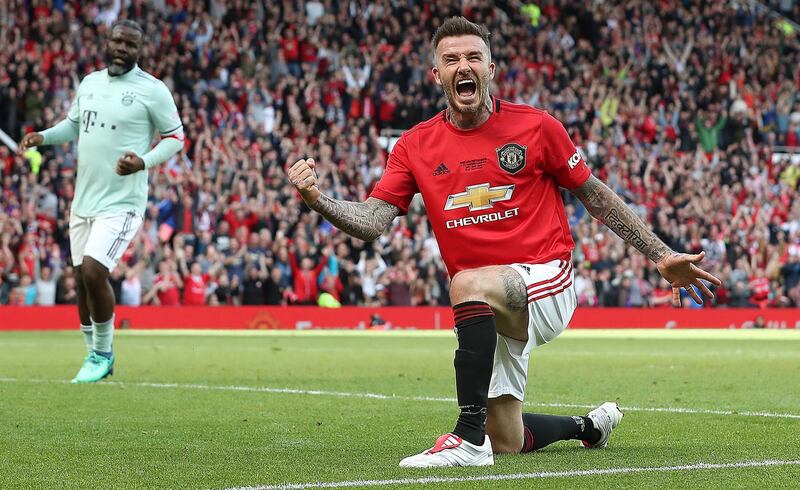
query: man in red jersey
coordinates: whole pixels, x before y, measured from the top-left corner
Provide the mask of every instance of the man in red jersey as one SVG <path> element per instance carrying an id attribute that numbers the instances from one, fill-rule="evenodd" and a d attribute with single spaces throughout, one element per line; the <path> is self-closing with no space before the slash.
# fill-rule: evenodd
<path id="1" fill-rule="evenodd" d="M 576 194 L 592 215 L 656 263 L 659 271 L 673 288 L 673 302 L 679 304 L 681 287 L 700 303 L 696 287 L 707 297 L 714 297 L 702 279 L 720 285 L 720 280 L 697 267 L 705 254 L 688 255 L 671 251 L 607 186 L 594 177 L 570 140 L 563 126 L 544 111 L 495 99 L 488 92 L 494 72 L 487 29 L 459 17 L 445 20 L 433 37 L 435 83 L 443 88 L 448 107 L 444 112 L 404 133 L 391 153 L 383 177 L 365 203 L 338 201 L 319 192 L 314 159 L 301 159 L 288 169 L 288 176 L 306 203 L 338 228 L 362 240 L 375 240 L 395 217 L 406 212 L 414 193 L 421 193 L 451 279 L 450 291 L 458 343 L 454 361 L 460 414 L 453 432 L 441 436 L 432 448 L 400 461 L 401 467 L 465 466 L 492 465 L 494 453 L 514 453 L 534 451 L 558 440 L 577 439 L 587 448 L 603 448 L 623 416 L 615 402 L 606 402 L 583 418 L 522 413 L 530 349 L 552 340 L 566 328 L 576 306 L 571 259 L 573 243 L 559 190 L 561 186 Z"/>

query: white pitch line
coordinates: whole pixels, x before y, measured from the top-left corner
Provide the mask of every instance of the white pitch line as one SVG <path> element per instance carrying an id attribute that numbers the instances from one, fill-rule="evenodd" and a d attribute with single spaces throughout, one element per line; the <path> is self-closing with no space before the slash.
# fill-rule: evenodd
<path id="1" fill-rule="evenodd" d="M 777 466 L 800 465 L 800 460 L 764 460 L 762 461 L 747 461 L 732 463 L 702 463 L 672 466 L 650 467 L 630 467 L 584 470 L 505 474 L 486 475 L 463 477 L 430 477 L 376 480 L 361 480 L 329 482 L 293 483 L 273 485 L 265 485 L 242 487 L 232 487 L 226 490 L 296 490 L 318 488 L 331 488 L 425 484 L 461 482 L 495 481 L 536 479 L 625 474 L 653 472 L 663 472 L 764 467 Z"/>
<path id="2" fill-rule="evenodd" d="M 162 389 L 188 389 L 201 390 L 288 394 L 386 400 L 440 402 L 453 403 L 457 401 L 454 397 L 411 396 L 361 392 L 344 392 L 336 391 L 265 387 L 244 386 L 143 382 L 127 382 L 103 381 L 96 386 L 138 387 Z M 800 419 L 800 414 L 729 410 L 704 409 L 680 407 L 644 407 L 623 405 L 623 411 L 692 414 L 777 418 L 794 419 Z M 596 404 L 525 402 L 525 406 L 551 408 L 596 408 Z M 0 377 L 0 382 L 41 383 L 47 383 L 68 384 L 67 380 L 26 379 Z"/>

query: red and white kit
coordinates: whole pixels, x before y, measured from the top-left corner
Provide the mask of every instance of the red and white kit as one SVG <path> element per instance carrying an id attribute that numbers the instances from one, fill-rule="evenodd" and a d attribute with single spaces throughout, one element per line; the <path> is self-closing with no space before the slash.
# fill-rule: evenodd
<path id="1" fill-rule="evenodd" d="M 574 247 L 559 187 L 573 189 L 583 184 L 592 174 L 560 122 L 545 112 L 531 107 L 493 99 L 494 111 L 485 123 L 473 130 L 460 130 L 451 125 L 445 111 L 405 132 L 391 152 L 384 175 L 370 195 L 396 206 L 405 214 L 415 193 L 421 193 L 444 260 L 451 277 L 462 270 L 492 265 L 511 265 L 523 278 L 528 288 L 529 310 L 529 341 L 525 343 L 499 336 L 489 397 L 510 394 L 522 400 L 527 376 L 528 355 L 533 346 L 551 341 L 567 326 L 576 305 L 570 257 Z"/>

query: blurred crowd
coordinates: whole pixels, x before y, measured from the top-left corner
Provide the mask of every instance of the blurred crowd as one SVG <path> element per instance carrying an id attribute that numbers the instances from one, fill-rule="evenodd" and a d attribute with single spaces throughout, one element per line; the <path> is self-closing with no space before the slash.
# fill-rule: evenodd
<path id="1" fill-rule="evenodd" d="M 50 127 L 64 116 L 81 77 L 104 66 L 104 39 L 115 20 L 128 17 L 142 23 L 148 39 L 139 65 L 168 84 L 176 100 L 188 138 L 183 152 L 151 173 L 150 198 L 143 227 L 111 276 L 119 304 L 271 304 L 448 305 L 448 279 L 420 200 L 373 244 L 347 237 L 306 207 L 284 178 L 283 166 L 302 155 L 315 156 L 323 190 L 336 198 L 363 201 L 382 174 L 387 154 L 385 135 L 431 117 L 444 107 L 443 95 L 432 82 L 430 36 L 446 16 L 461 15 L 489 26 L 497 71 L 492 90 L 500 98 L 544 108 L 562 121 L 594 172 L 624 198 L 676 251 L 707 251 L 706 265 L 725 282 L 712 306 L 800 306 L 800 161 L 790 157 L 800 144 L 800 41 L 792 23 L 750 9 L 748 2 L 654 1 L 405 1 L 323 0 L 274 2 L 166 0 L 9 0 L 0 6 L 0 126 L 17 142 L 25 132 Z M 0 144 L 2 204 L 0 211 L 0 304 L 74 304 L 76 296 L 67 231 L 76 165 L 76 145 L 66 144 L 19 156 Z M 580 306 L 667 306 L 671 292 L 649 261 L 588 215 L 578 200 L 563 193 L 576 244 L 574 258 Z M 795 2 L 780 2 L 778 11 L 795 18 Z"/>

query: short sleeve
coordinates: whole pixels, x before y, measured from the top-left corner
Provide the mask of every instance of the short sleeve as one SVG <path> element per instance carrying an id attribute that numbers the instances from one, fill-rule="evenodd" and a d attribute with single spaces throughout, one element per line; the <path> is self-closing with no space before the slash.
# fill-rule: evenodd
<path id="1" fill-rule="evenodd" d="M 158 83 L 154 93 L 153 100 L 148 109 L 150 117 L 154 125 L 162 137 L 174 136 L 183 139 L 183 128 L 176 105 L 168 88 L 162 83 Z"/>
<path id="2" fill-rule="evenodd" d="M 407 213 L 412 199 L 419 190 L 413 174 L 410 169 L 410 163 L 408 157 L 407 139 L 402 136 L 395 145 L 390 155 L 383 175 L 372 192 L 370 196 L 384 201 L 397 207 L 403 215 Z"/>
<path id="3" fill-rule="evenodd" d="M 554 177 L 559 186 L 569 189 L 574 189 L 585 183 L 591 175 L 591 171 L 572 142 L 564 126 L 557 120 L 548 114 L 543 117 L 540 133 L 540 147 L 542 151 L 542 159 L 545 172 Z"/>

